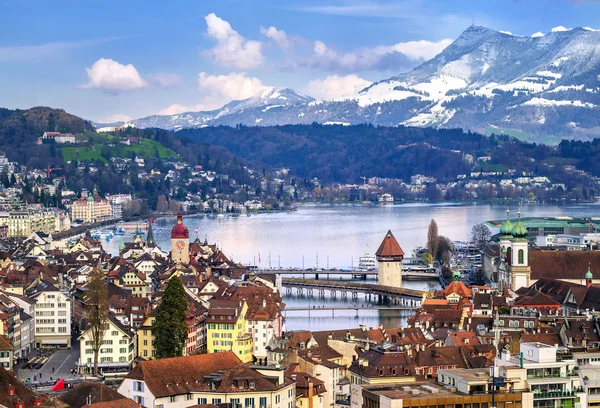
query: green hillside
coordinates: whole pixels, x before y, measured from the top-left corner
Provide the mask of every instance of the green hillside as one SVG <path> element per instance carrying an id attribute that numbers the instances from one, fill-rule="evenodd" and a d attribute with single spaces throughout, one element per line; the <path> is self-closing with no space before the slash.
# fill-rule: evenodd
<path id="1" fill-rule="evenodd" d="M 111 157 L 131 158 L 134 154 L 140 157 L 179 158 L 179 156 L 172 150 L 165 147 L 157 141 L 146 139 L 141 139 L 141 144 L 133 144 L 129 146 L 120 143 L 121 138 L 108 134 L 104 134 L 92 132 L 86 132 L 77 138 L 82 142 L 82 146 L 66 146 L 61 148 L 62 157 L 65 162 L 74 160 L 81 161 L 94 161 L 99 160 L 106 163 Z"/>

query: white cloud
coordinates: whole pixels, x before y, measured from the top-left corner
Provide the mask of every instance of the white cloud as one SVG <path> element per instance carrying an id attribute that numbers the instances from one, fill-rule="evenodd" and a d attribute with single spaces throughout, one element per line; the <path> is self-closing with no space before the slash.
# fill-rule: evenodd
<path id="1" fill-rule="evenodd" d="M 228 22 L 211 13 L 204 18 L 207 24 L 207 34 L 216 40 L 218 44 L 206 52 L 212 59 L 214 63 L 227 67 L 240 70 L 254 68 L 262 64 L 264 58 L 262 54 L 262 43 L 258 41 L 247 40 L 235 31 Z"/>
<path id="2" fill-rule="evenodd" d="M 159 111 L 158 114 L 161 115 L 172 115 L 187 112 L 196 112 L 201 111 L 208 110 L 204 104 L 191 105 L 173 104 L 166 108 Z"/>
<path id="3" fill-rule="evenodd" d="M 552 28 L 551 32 L 560 32 L 569 31 L 570 29 L 563 26 L 559 26 Z"/>
<path id="4" fill-rule="evenodd" d="M 125 114 L 114 114 L 103 118 L 100 122 L 103 123 L 127 122 L 128 122 L 134 118 L 130 116 Z"/>
<path id="5" fill-rule="evenodd" d="M 532 38 L 543 37 L 544 35 L 544 33 L 538 31 L 538 32 L 535 33 L 531 35 Z"/>
<path id="6" fill-rule="evenodd" d="M 389 46 L 378 46 L 374 48 L 362 48 L 346 53 L 341 53 L 329 47 L 322 41 L 313 41 L 313 53 L 311 57 L 299 61 L 298 65 L 341 73 L 350 73 L 367 70 L 379 70 L 400 71 L 408 69 L 435 56 L 452 42 L 449 38 L 437 42 L 425 41 L 426 40 L 404 42 Z"/>
<path id="7" fill-rule="evenodd" d="M 83 85 L 82 88 L 91 89 L 101 89 L 105 91 L 113 93 L 136 90 L 146 87 L 148 84 L 139 74 L 135 67 L 131 64 L 125 65 L 111 59 L 101 58 L 90 67 L 86 69 L 89 80 L 87 84 Z"/>
<path id="8" fill-rule="evenodd" d="M 284 30 L 279 30 L 273 26 L 268 27 L 270 28 L 265 28 L 261 26 L 260 29 L 260 33 L 265 36 L 265 37 L 274 41 L 282 48 L 285 49 L 289 48 L 291 43 L 289 38 Z"/>
<path id="9" fill-rule="evenodd" d="M 271 87 L 265 86 L 259 78 L 246 76 L 245 72 L 236 72 L 225 75 L 210 75 L 204 72 L 200 72 L 198 76 L 198 86 L 203 95 L 200 99 L 200 103 L 191 105 L 173 104 L 160 111 L 159 114 L 171 115 L 189 111 L 200 111 L 213 110 L 221 107 L 225 104 L 234 100 L 240 100 L 249 98 L 266 89 L 271 89 Z"/>
<path id="10" fill-rule="evenodd" d="M 501 30 L 498 32 L 505 34 L 513 36 L 513 33 L 509 31 Z"/>
<path id="11" fill-rule="evenodd" d="M 56 58 L 74 49 L 93 46 L 120 39 L 124 37 L 110 37 L 102 39 L 85 40 L 66 42 L 53 42 L 35 45 L 8 46 L 0 47 L 0 61 L 5 62 L 12 62 L 33 61 Z"/>
<path id="12" fill-rule="evenodd" d="M 357 94 L 361 90 L 372 84 L 372 82 L 359 77 L 356 75 L 353 74 L 344 76 L 333 75 L 321 80 L 319 79 L 310 81 L 304 89 L 305 92 L 318 99 L 342 99 L 349 96 Z"/>
<path id="13" fill-rule="evenodd" d="M 178 84 L 182 81 L 182 77 L 176 74 L 172 73 L 156 73 L 149 77 L 150 82 L 154 84 L 164 88 L 168 88 L 174 86 Z"/>
<path id="14" fill-rule="evenodd" d="M 453 42 L 449 39 L 442 39 L 441 41 L 435 42 L 423 40 L 403 42 L 398 43 L 390 47 L 376 47 L 376 52 L 380 54 L 385 54 L 393 52 L 399 52 L 414 60 L 429 60 L 438 54 L 449 45 Z"/>
<path id="15" fill-rule="evenodd" d="M 210 75 L 204 72 L 200 72 L 198 78 L 198 85 L 200 90 L 207 93 L 206 98 L 210 101 L 214 101 L 213 104 L 215 107 L 219 107 L 228 102 L 235 100 L 239 100 L 248 98 L 270 87 L 265 86 L 258 77 L 247 77 L 244 72 L 235 73 L 231 73 L 227 75 Z"/>

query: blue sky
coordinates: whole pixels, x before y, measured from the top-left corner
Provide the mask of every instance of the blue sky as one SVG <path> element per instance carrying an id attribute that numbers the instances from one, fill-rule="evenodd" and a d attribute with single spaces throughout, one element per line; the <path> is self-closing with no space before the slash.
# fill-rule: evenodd
<path id="1" fill-rule="evenodd" d="M 555 26 L 600 28 L 600 2 L 580 0 L 411 0 L 404 1 L 362 0 L 196 0 L 192 1 L 172 0 L 95 0 L 0 0 L 0 107 L 25 108 L 38 105 L 58 107 L 85 118 L 100 121 L 141 117 L 153 114 L 213 109 L 231 100 L 246 98 L 270 86 L 289 87 L 318 98 L 339 97 L 354 93 L 372 82 L 404 72 L 435 55 L 461 33 L 474 20 L 476 24 L 525 36 L 538 32 L 547 33 Z"/>

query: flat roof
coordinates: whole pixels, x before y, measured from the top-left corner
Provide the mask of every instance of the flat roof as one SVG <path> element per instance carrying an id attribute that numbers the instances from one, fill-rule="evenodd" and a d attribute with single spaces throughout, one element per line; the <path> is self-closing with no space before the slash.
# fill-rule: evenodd
<path id="1" fill-rule="evenodd" d="M 457 395 L 457 393 L 449 391 L 439 384 L 432 380 L 430 381 L 422 381 L 406 383 L 390 384 L 361 384 L 360 386 L 366 391 L 392 399 L 405 399 L 428 398 L 436 398 L 453 397 Z M 419 390 L 418 394 L 411 393 L 412 390 Z"/>
<path id="2" fill-rule="evenodd" d="M 535 227 L 565 227 L 567 226 L 572 227 L 589 228 L 589 221 L 598 221 L 597 217 L 577 217 L 577 218 L 562 216 L 564 217 L 521 217 L 521 221 L 527 228 L 528 226 Z M 502 226 L 506 219 L 502 219 L 498 220 L 494 220 L 486 221 L 486 224 L 492 227 L 498 228 Z M 512 218 L 510 219 L 513 224 L 517 222 L 518 218 Z"/>
<path id="3" fill-rule="evenodd" d="M 438 373 L 448 374 L 449 375 L 459 377 L 469 382 L 488 382 L 491 378 L 489 369 L 482 368 L 474 369 L 470 369 L 459 368 L 448 370 L 446 369 L 438 370 Z"/>

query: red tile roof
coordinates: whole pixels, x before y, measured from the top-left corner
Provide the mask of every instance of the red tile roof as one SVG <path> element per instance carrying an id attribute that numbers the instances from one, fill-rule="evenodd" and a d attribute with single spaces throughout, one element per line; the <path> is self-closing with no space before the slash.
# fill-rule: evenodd
<path id="1" fill-rule="evenodd" d="M 376 252 L 376 256 L 383 257 L 393 257 L 404 256 L 404 252 L 395 238 L 391 231 L 388 231 L 384 239 Z"/>

